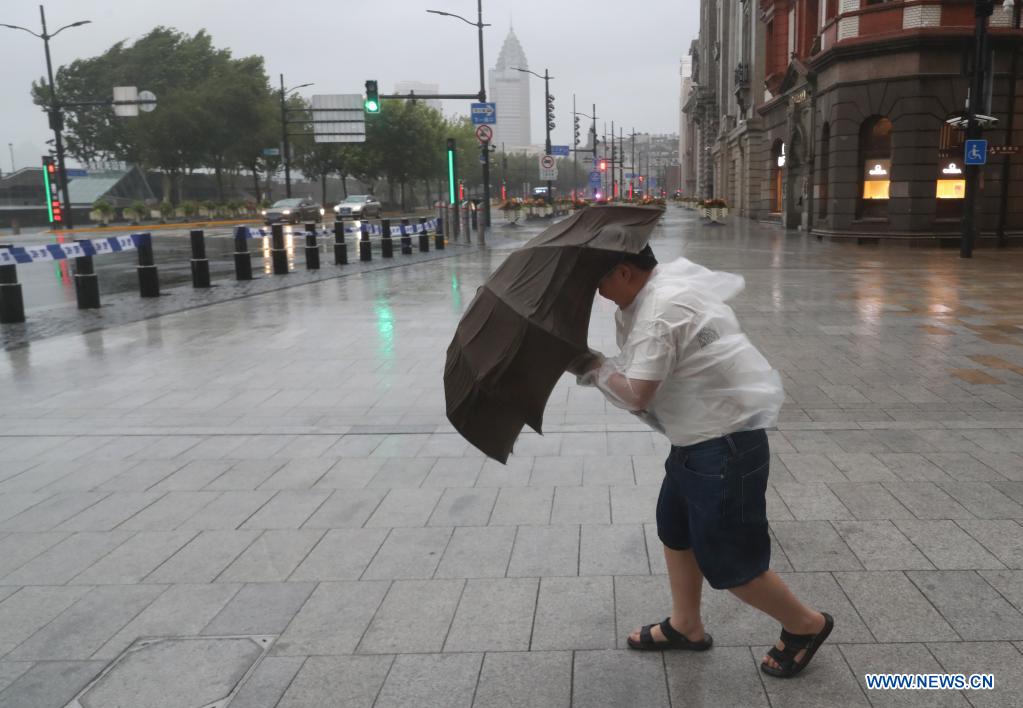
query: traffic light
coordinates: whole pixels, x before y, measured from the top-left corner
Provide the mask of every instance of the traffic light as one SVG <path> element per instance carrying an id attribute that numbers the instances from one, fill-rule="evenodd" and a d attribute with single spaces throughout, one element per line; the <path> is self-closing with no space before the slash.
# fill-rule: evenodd
<path id="1" fill-rule="evenodd" d="M 644 175 L 640 175 L 639 177 L 639 181 L 641 184 L 644 183 L 645 179 L 645 177 Z"/>
<path id="2" fill-rule="evenodd" d="M 580 140 L 580 119 L 578 113 L 574 117 L 574 144 L 579 146 Z"/>
<path id="3" fill-rule="evenodd" d="M 53 156 L 43 156 L 43 173 L 49 219 L 51 224 L 58 225 L 63 223 L 62 207 L 59 190 L 59 181 L 57 177 L 57 171 L 55 162 Z"/>
<path id="4" fill-rule="evenodd" d="M 548 93 L 546 100 L 546 110 L 547 128 L 552 131 L 556 126 L 554 119 L 555 115 L 555 97 Z"/>
<path id="5" fill-rule="evenodd" d="M 379 113 L 381 108 L 378 91 L 378 82 L 375 80 L 367 80 L 365 83 L 365 90 L 364 109 L 366 113 L 375 114 Z"/>
<path id="6" fill-rule="evenodd" d="M 447 138 L 447 145 L 448 174 L 449 194 L 449 204 L 457 204 L 456 185 L 456 140 L 452 138 Z"/>
<path id="7" fill-rule="evenodd" d="M 602 173 L 607 171 L 607 162 L 604 158 L 599 161 L 599 169 Z"/>

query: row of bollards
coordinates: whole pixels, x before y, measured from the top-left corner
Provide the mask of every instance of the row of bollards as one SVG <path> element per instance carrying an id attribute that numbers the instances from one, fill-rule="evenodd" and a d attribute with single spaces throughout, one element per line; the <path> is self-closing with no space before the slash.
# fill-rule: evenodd
<path id="1" fill-rule="evenodd" d="M 25 323 L 24 301 L 15 263 L 0 265 L 0 324 Z M 138 256 L 137 273 L 140 296 L 144 298 L 157 298 L 160 294 L 158 269 L 155 263 L 151 233 L 133 235 Z M 95 309 L 100 307 L 99 279 L 94 267 L 93 254 L 75 257 L 74 284 L 78 310 Z M 203 230 L 192 230 L 190 234 L 192 284 L 195 289 L 211 288 L 210 263 L 206 253 L 205 236 Z M 252 259 L 248 244 L 248 229 L 239 226 L 234 233 L 234 263 L 236 281 L 253 280 Z M 288 254 L 282 225 L 276 224 L 271 227 L 271 258 L 273 275 L 289 273 Z M 320 253 L 316 232 L 316 224 L 306 224 L 305 257 L 307 270 L 320 270 Z M 340 266 L 349 264 L 348 248 L 345 236 L 346 221 L 340 220 L 334 223 L 334 265 Z M 391 234 L 391 220 L 384 219 L 380 221 L 381 235 L 381 256 L 388 259 L 394 257 L 394 240 Z M 372 260 L 369 222 L 361 222 L 359 233 L 359 260 L 366 263 Z M 404 232 L 411 224 L 409 219 L 403 219 L 399 247 L 403 255 L 413 255 L 413 236 Z M 438 216 L 435 234 L 435 249 L 445 249 L 445 220 Z M 424 229 L 419 234 L 418 250 L 424 254 L 430 251 L 430 236 Z M 11 245 L 0 245 L 0 249 L 13 249 Z M 424 225 L 427 220 L 420 217 L 418 224 Z"/>

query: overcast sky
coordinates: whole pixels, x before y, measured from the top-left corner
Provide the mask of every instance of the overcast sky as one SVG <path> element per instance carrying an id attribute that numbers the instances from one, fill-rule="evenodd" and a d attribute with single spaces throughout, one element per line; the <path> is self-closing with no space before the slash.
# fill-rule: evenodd
<path id="1" fill-rule="evenodd" d="M 427 15 L 425 9 L 440 9 L 475 19 L 476 3 L 472 0 L 300 0 L 293 2 L 262 0 L 175 0 L 157 3 L 150 0 L 48 0 L 46 7 L 49 31 L 79 20 L 92 20 L 93 24 L 64 31 L 50 43 L 54 67 L 99 54 L 119 40 L 133 41 L 160 24 L 190 33 L 206 28 L 216 46 L 230 48 L 236 57 L 261 53 L 274 83 L 282 72 L 288 86 L 315 81 L 315 86 L 301 93 L 361 93 L 365 79 L 377 78 L 382 92 L 392 92 L 395 82 L 409 80 L 439 84 L 442 93 L 478 92 L 477 30 L 455 19 Z M 512 22 L 533 70 L 550 69 L 557 110 L 554 144 L 571 143 L 573 92 L 582 111 L 597 103 L 599 132 L 605 119 L 641 132 L 673 133 L 678 131 L 679 64 L 698 28 L 698 0 L 645 0 L 631 3 L 618 0 L 483 0 L 484 21 L 494 25 L 485 30 L 485 61 L 490 69 Z M 46 74 L 42 41 L 22 32 L 0 28 L 0 94 L 4 100 L 0 119 L 0 163 L 5 173 L 11 169 L 7 143 L 13 143 L 16 167 L 38 164 L 50 134 L 44 114 L 29 100 L 30 81 Z M 38 1 L 4 0 L 0 5 L 0 22 L 40 31 Z M 543 81 L 532 80 L 533 140 L 543 135 Z M 445 113 L 468 113 L 467 102 L 446 102 Z"/>

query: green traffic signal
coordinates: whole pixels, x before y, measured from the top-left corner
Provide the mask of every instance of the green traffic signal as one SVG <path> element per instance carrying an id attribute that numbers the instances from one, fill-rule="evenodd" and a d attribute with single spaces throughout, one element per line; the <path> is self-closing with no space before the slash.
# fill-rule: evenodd
<path id="1" fill-rule="evenodd" d="M 378 90 L 378 82 L 375 80 L 367 80 L 365 83 L 366 92 L 364 102 L 364 109 L 366 113 L 376 114 L 380 112 L 380 104 Z"/>

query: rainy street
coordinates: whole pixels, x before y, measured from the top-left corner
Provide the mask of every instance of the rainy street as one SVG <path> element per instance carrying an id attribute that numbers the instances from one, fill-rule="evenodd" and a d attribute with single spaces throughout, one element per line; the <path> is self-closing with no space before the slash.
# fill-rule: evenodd
<path id="1" fill-rule="evenodd" d="M 954 250 L 827 241 L 742 219 L 715 226 L 672 204 L 650 243 L 662 263 L 679 256 L 745 276 L 747 287 L 731 304 L 752 340 L 782 375 L 787 396 L 778 428 L 769 432 L 772 455 L 767 499 L 774 568 L 801 597 L 835 616 L 835 630 L 801 680 L 781 682 L 759 674 L 760 657 L 778 635 L 778 626 L 725 592 L 703 589 L 703 622 L 716 641 L 712 652 L 639 653 L 626 649 L 628 632 L 671 612 L 665 565 L 653 520 L 668 443 L 566 374 L 547 404 L 543 436 L 525 430 L 506 466 L 484 459 L 445 420 L 442 376 L 446 349 L 461 315 L 488 274 L 539 228 L 495 225 L 488 249 L 464 246 L 437 260 L 395 260 L 395 267 L 361 273 L 334 268 L 321 280 L 131 322 L 98 318 L 87 333 L 68 324 L 0 355 L 0 705 L 61 706 L 84 694 L 81 705 L 200 705 L 204 687 L 236 686 L 230 706 L 504 706 L 881 705 L 886 694 L 863 689 L 863 674 L 874 670 L 994 674 L 984 705 L 1012 705 L 1023 690 L 1023 314 L 1020 252 L 984 250 L 963 261 Z M 592 348 L 614 354 L 613 304 L 597 299 L 590 328 Z M 55 283 L 25 290 L 70 322 L 77 313 Z M 156 666 L 122 654 L 139 637 L 166 637 Z M 203 666 L 209 683 L 179 680 Z M 138 296 L 126 291 L 113 298 L 123 310 Z M 946 692 L 956 705 L 979 692 Z"/>

